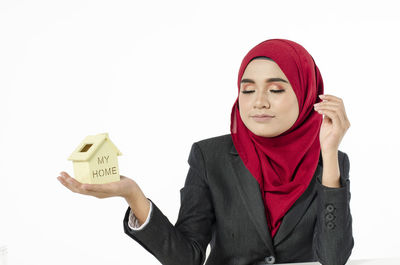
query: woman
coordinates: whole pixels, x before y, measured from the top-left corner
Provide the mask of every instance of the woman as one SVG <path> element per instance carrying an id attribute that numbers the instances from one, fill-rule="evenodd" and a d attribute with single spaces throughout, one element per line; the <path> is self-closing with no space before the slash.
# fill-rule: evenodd
<path id="1" fill-rule="evenodd" d="M 323 82 L 319 70 L 310 54 L 300 45 L 292 41 L 283 39 L 271 39 L 260 43 L 250 50 L 244 58 L 239 70 L 238 81 L 238 97 L 233 106 L 231 116 L 231 133 L 195 142 L 192 146 L 188 160 L 190 166 L 184 187 L 181 191 L 181 205 L 176 225 L 171 224 L 154 202 L 145 197 L 138 185 L 131 179 L 121 176 L 120 182 L 99 185 L 79 183 L 63 171 L 58 179 L 72 191 L 102 198 L 114 196 L 123 196 L 129 205 L 124 218 L 124 231 L 151 253 L 163 264 L 174 265 L 204 264 L 207 245 L 211 244 L 211 251 L 205 265 L 236 264 L 265 264 L 318 261 L 323 264 L 345 264 L 351 253 L 354 243 L 352 232 L 352 219 L 350 211 L 349 160 L 347 154 L 337 149 L 349 125 L 342 99 L 331 95 L 323 95 Z"/>

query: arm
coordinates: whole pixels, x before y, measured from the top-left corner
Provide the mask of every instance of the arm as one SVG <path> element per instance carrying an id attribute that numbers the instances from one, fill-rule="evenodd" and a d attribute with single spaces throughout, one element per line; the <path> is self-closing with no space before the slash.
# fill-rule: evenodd
<path id="1" fill-rule="evenodd" d="M 352 218 L 349 205 L 351 196 L 350 191 L 349 171 L 350 167 L 349 159 L 346 153 L 344 153 L 340 170 L 340 181 L 341 187 L 332 187 L 324 186 L 318 178 L 317 183 L 317 187 L 318 209 L 316 226 L 314 230 L 314 239 L 313 244 L 316 255 L 320 263 L 324 265 L 344 265 L 350 256 L 354 245 L 354 241 L 352 233 Z"/>
<path id="2" fill-rule="evenodd" d="M 335 152 L 325 153 L 322 154 L 323 158 L 323 166 L 322 181 L 322 185 L 333 188 L 337 188 L 342 187 L 340 180 L 340 172 L 338 158 L 338 151 L 336 150 Z"/>
<path id="3" fill-rule="evenodd" d="M 125 199 L 129 205 L 130 209 L 134 209 L 131 211 L 135 218 L 138 225 L 145 223 L 146 220 L 149 219 L 150 214 L 149 214 L 151 206 L 151 202 L 146 198 L 141 189 L 140 189 L 138 185 L 134 192 L 133 191 L 131 196 L 126 196 Z"/>
<path id="4" fill-rule="evenodd" d="M 152 210 L 152 204 L 150 201 L 150 209 L 145 222 L 143 223 L 140 222 L 138 218 L 137 218 L 133 212 L 134 211 L 130 211 L 129 216 L 128 225 L 130 229 L 135 230 L 141 230 L 146 226 L 149 221 Z"/>
<path id="5" fill-rule="evenodd" d="M 157 206 L 154 202 L 149 199 L 152 203 L 153 210 L 150 213 L 149 221 L 145 227 L 139 231 L 130 229 L 128 225 L 130 207 L 127 209 L 123 223 L 125 233 L 141 245 L 158 259 L 163 265 L 175 265 L 179 264 L 192 265 L 199 265 L 204 263 L 206 255 L 206 248 L 211 239 L 211 233 L 212 225 L 215 219 L 211 195 L 208 187 L 203 156 L 201 151 L 197 144 L 193 143 L 188 162 L 190 166 L 184 186 L 180 191 L 181 195 L 181 204 L 177 221 L 174 226 Z"/>

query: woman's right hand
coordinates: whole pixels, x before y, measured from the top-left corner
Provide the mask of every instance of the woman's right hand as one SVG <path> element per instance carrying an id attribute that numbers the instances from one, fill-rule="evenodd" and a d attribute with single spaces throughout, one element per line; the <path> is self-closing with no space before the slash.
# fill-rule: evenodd
<path id="1" fill-rule="evenodd" d="M 150 209 L 150 202 L 145 196 L 140 188 L 137 183 L 133 180 L 124 176 L 120 175 L 120 181 L 113 182 L 109 183 L 99 184 L 88 184 L 82 183 L 76 180 L 70 176 L 65 172 L 63 170 L 57 178 L 63 185 L 73 192 L 93 196 L 99 198 L 105 198 L 117 196 L 123 197 L 128 203 L 131 209 L 134 213 L 140 224 L 144 223 L 149 213 Z"/>
<path id="2" fill-rule="evenodd" d="M 136 195 L 141 192 L 139 187 L 135 181 L 131 179 L 124 176 L 120 175 L 120 181 L 102 184 L 90 184 L 82 183 L 73 178 L 66 172 L 62 171 L 57 178 L 63 185 L 73 192 L 93 196 L 99 198 L 105 198 L 117 196 L 123 197 L 127 200 L 135 199 Z"/>

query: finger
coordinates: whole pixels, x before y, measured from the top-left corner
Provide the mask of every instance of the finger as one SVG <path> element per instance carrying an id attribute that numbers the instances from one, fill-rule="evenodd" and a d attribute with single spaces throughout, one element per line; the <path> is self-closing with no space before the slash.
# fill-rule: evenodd
<path id="1" fill-rule="evenodd" d="M 78 193 L 84 193 L 84 190 L 78 188 L 76 185 L 72 184 L 72 183 L 71 179 L 67 179 L 59 176 L 59 177 L 56 178 L 67 188 L 73 192 Z"/>
<path id="2" fill-rule="evenodd" d="M 350 127 L 350 123 L 348 118 L 347 115 L 344 104 L 343 105 L 343 116 L 345 121 L 345 125 L 348 127 L 346 128 Z"/>
<path id="3" fill-rule="evenodd" d="M 60 175 L 62 175 L 58 177 L 58 180 L 66 187 L 72 191 L 76 193 L 82 193 L 80 194 L 91 195 L 83 188 L 83 184 L 75 179 L 71 177 L 65 172 L 61 172 Z"/>
<path id="4" fill-rule="evenodd" d="M 330 119 L 333 126 L 334 130 L 341 130 L 342 127 L 340 127 L 340 120 L 336 112 L 329 110 L 323 109 L 325 110 L 318 110 L 318 114 L 319 113 L 326 116 L 323 119 L 328 118 Z"/>
<path id="5" fill-rule="evenodd" d="M 71 183 L 66 180 L 65 181 L 62 177 L 58 177 L 59 181 L 65 186 L 73 192 L 76 193 L 80 193 L 80 194 L 93 196 L 99 198 L 104 198 L 111 197 L 110 194 L 99 192 L 88 191 L 84 186 L 89 184 L 82 184 L 78 187 L 75 186 L 70 184 Z"/>
<path id="6" fill-rule="evenodd" d="M 64 172 L 60 172 L 60 176 L 61 176 L 63 180 L 67 181 L 68 184 L 76 186 L 76 185 L 80 183 L 80 182 L 77 181 L 73 178 L 66 172 L 62 171 Z"/>
<path id="7" fill-rule="evenodd" d="M 339 103 L 344 101 L 340 98 L 333 95 L 327 94 L 325 94 L 321 95 L 323 94 L 319 95 L 319 97 L 323 100 L 331 101 Z"/>
<path id="8" fill-rule="evenodd" d="M 62 177 L 67 177 L 65 178 L 71 177 L 67 172 L 63 171 L 61 171 L 60 174 Z"/>
<path id="9" fill-rule="evenodd" d="M 322 95 L 323 102 L 319 102 L 320 104 L 324 103 L 331 103 L 336 102 L 340 106 L 342 113 L 342 118 L 341 120 L 345 123 L 343 123 L 346 128 L 348 128 L 350 127 L 350 123 L 348 118 L 346 112 L 343 100 L 340 98 L 333 95 L 325 94 L 326 95 Z"/>
<path id="10" fill-rule="evenodd" d="M 316 108 L 317 112 L 319 110 L 328 110 L 333 112 L 336 114 L 334 115 L 338 117 L 338 125 L 342 127 L 343 128 L 345 128 L 345 119 L 343 115 L 343 112 L 340 107 L 336 104 L 323 104 L 317 107 Z"/>
<path id="11" fill-rule="evenodd" d="M 318 107 L 316 108 L 323 106 L 334 106 L 341 107 L 341 104 L 336 102 L 328 101 L 324 101 L 322 102 L 316 103 L 315 102 L 314 107 Z"/>
<path id="12" fill-rule="evenodd" d="M 75 188 L 75 189 L 79 189 L 81 187 L 82 183 L 71 177 L 66 173 L 61 175 L 63 176 L 63 178 L 69 186 Z"/>

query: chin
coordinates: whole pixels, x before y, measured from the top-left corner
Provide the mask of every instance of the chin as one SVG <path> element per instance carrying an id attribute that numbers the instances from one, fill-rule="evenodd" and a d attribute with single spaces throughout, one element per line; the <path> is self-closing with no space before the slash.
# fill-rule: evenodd
<path id="1" fill-rule="evenodd" d="M 253 133 L 258 136 L 263 137 L 273 137 L 276 135 L 270 132 L 263 131 L 257 130 L 252 130 Z"/>

